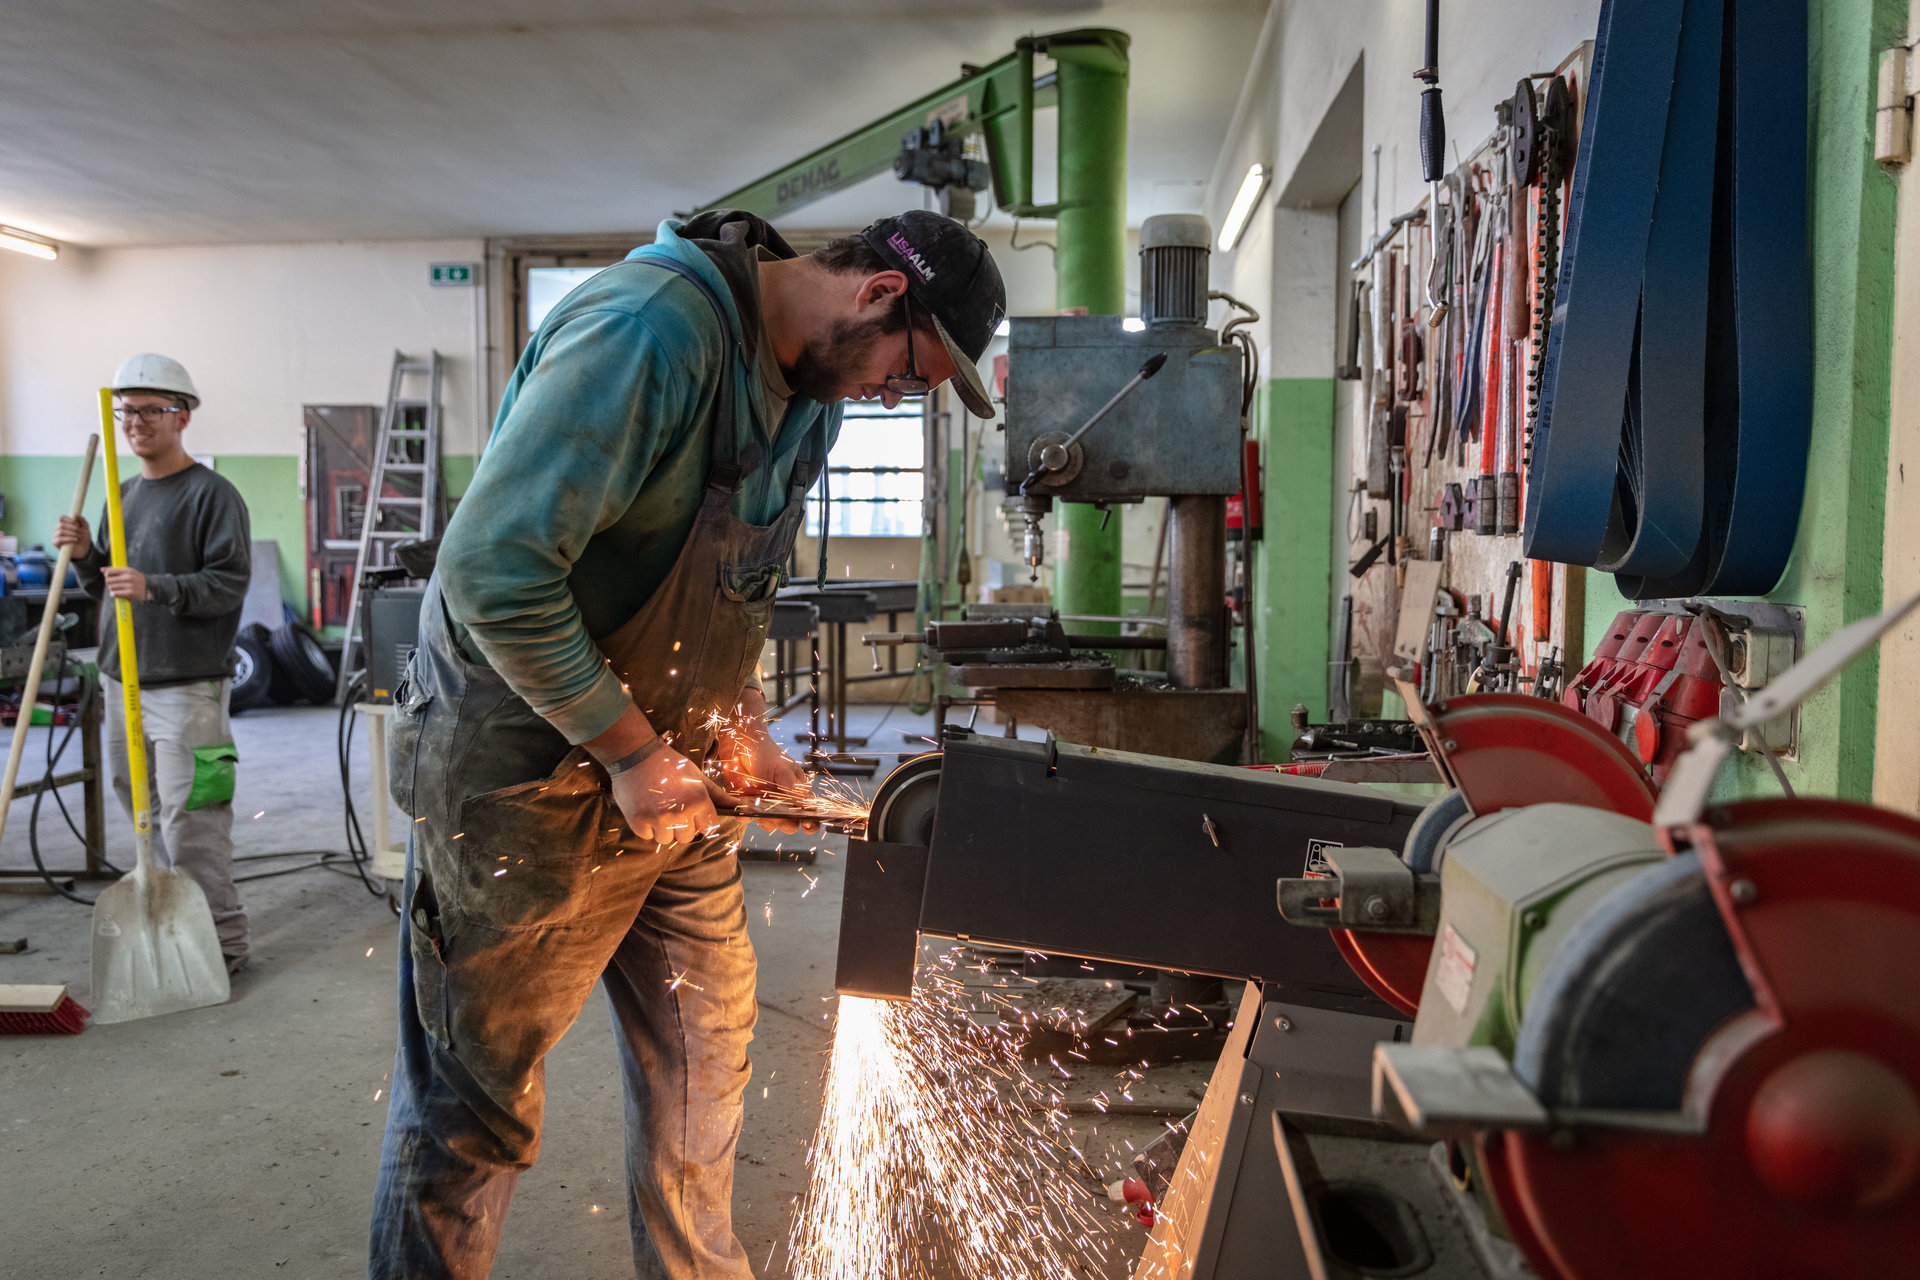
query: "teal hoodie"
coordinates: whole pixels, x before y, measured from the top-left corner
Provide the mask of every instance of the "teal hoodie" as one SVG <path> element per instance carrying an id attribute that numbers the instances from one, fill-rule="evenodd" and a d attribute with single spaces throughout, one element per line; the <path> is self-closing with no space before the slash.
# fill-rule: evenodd
<path id="1" fill-rule="evenodd" d="M 709 303 L 689 281 L 646 260 L 670 256 L 698 270 L 723 303 L 734 353 L 734 439 L 741 455 L 756 441 L 768 459 L 734 497 L 733 511 L 751 524 L 769 524 L 783 509 L 792 468 L 823 418 L 829 443 L 838 435 L 842 409 L 794 396 L 776 430 L 770 430 L 762 387 L 744 355 L 749 329 L 718 266 L 682 233 L 685 223 L 661 222 L 656 241 L 582 283 L 549 313 L 520 359 L 503 397 L 488 448 L 445 533 L 436 568 L 461 647 L 484 661 L 574 744 L 610 729 L 632 702 L 593 641 L 616 630 L 646 604 L 680 555 L 704 494 L 723 339 Z"/>

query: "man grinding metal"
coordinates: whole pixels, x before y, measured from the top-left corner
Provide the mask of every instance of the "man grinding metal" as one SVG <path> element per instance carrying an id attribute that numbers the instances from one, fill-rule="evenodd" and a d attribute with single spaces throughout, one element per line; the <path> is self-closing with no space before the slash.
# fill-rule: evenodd
<path id="1" fill-rule="evenodd" d="M 637 1276 L 689 1280 L 752 1275 L 731 1223 L 732 1176 L 755 1012 L 755 968 L 734 847 L 744 823 L 716 812 L 733 798 L 704 772 L 716 766 L 733 795 L 807 790 L 806 774 L 770 740 L 756 673 L 774 603 L 812 485 L 839 430 L 842 399 L 879 399 L 889 407 L 951 379 L 971 413 L 994 416 L 976 365 L 1004 312 L 1004 284 L 984 244 L 957 221 L 915 210 L 801 256 L 758 217 L 722 210 L 661 224 L 657 239 L 575 289 L 546 319 L 516 366 L 480 468 L 448 527 L 423 604 L 419 645 L 396 697 L 390 781 L 413 823 L 401 935 L 399 1044 L 371 1231 L 370 1278 L 485 1277 L 493 1259 L 517 1176 L 539 1154 L 544 1059 L 603 980 L 614 1017 L 625 1095 L 629 1214 Z"/>

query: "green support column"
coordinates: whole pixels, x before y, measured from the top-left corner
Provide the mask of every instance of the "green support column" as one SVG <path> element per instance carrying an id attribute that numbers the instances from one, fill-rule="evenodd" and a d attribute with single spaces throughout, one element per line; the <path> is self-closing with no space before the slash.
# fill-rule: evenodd
<path id="1" fill-rule="evenodd" d="M 1129 36 L 1116 30 L 1087 30 L 1047 38 L 1045 52 L 1054 59 L 1058 70 L 1059 135 L 1056 273 L 1057 306 L 1063 311 L 1083 307 L 1091 315 L 1123 315 L 1125 296 L 1125 176 Z M 1054 601 L 1062 614 L 1118 615 L 1121 609 L 1121 514 L 1118 508 L 1102 530 L 1103 513 L 1088 504 L 1063 503 L 1056 505 L 1057 527 L 1067 532 L 1068 555 L 1054 570 Z"/>

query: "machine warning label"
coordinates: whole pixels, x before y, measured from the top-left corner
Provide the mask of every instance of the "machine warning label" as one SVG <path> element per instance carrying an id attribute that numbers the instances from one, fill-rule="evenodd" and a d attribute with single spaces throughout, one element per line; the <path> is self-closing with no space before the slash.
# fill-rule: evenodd
<path id="1" fill-rule="evenodd" d="M 1313 839 L 1308 842 L 1304 876 L 1311 877 L 1320 876 L 1331 877 L 1334 873 L 1334 868 L 1326 856 L 1326 850 L 1343 847 L 1343 843 L 1322 839 Z"/>
<path id="2" fill-rule="evenodd" d="M 1439 941 L 1440 955 L 1434 978 L 1435 987 L 1457 1014 L 1463 1014 L 1470 994 L 1477 957 L 1475 951 L 1449 923 L 1443 931 Z"/>

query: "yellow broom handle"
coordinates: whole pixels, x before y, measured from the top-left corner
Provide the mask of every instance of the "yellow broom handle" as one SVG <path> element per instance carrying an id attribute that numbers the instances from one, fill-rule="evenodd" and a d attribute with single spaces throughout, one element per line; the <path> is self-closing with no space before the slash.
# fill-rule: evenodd
<path id="1" fill-rule="evenodd" d="M 115 597 L 115 615 L 129 757 L 129 780 L 136 833 L 144 834 L 151 830 L 150 792 L 131 604 L 125 597 Z M 114 567 L 127 567 L 127 552 L 117 459 L 117 442 L 114 432 L 113 391 L 103 387 L 99 393 L 103 438 L 108 442 L 105 453 L 111 561 Z"/>

